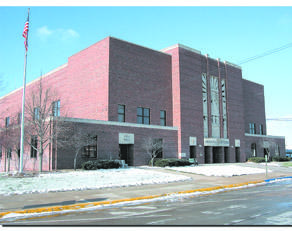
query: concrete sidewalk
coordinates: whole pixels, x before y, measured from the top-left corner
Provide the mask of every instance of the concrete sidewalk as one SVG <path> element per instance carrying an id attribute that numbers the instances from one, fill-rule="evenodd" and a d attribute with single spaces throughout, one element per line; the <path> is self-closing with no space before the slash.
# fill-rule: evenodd
<path id="1" fill-rule="evenodd" d="M 128 199 L 147 196 L 158 195 L 183 191 L 199 189 L 219 186 L 223 186 L 254 181 L 261 181 L 266 180 L 265 174 L 254 174 L 229 177 L 212 177 L 194 174 L 192 173 L 184 173 L 162 168 L 152 169 L 151 170 L 185 175 L 186 176 L 191 177 L 191 180 L 187 181 L 164 184 L 156 184 L 137 186 L 110 188 L 108 188 L 93 190 L 59 192 L 27 194 L 7 196 L 0 196 L 0 211 L 2 212 L 26 210 L 27 209 L 34 209 L 58 206 L 72 205 L 81 203 L 105 201 L 110 201 L 122 199 Z M 292 176 L 292 169 L 282 168 L 284 167 L 273 168 L 273 172 L 268 174 L 268 178 L 275 178 L 288 176 Z"/>

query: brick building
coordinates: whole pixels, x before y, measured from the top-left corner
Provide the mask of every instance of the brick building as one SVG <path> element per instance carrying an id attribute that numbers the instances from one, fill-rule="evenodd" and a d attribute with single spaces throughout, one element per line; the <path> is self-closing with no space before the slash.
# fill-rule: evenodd
<path id="1" fill-rule="evenodd" d="M 144 165 L 149 163 L 149 157 L 145 152 L 144 144 L 146 138 L 151 138 L 163 143 L 163 149 L 161 154 L 162 158 L 196 158 L 199 163 L 222 163 L 243 162 L 250 156 L 278 155 L 285 156 L 285 137 L 266 136 L 266 128 L 264 94 L 264 86 L 242 79 L 241 68 L 231 63 L 213 59 L 191 48 L 178 44 L 160 51 L 154 50 L 111 37 L 108 37 L 68 58 L 68 62 L 43 76 L 42 81 L 44 86 L 52 88 L 57 92 L 58 100 L 54 102 L 57 106 L 57 116 L 63 117 L 68 124 L 77 125 L 86 132 L 96 133 L 96 144 L 89 149 L 85 147 L 82 155 L 88 155 L 86 159 L 123 159 L 130 165 Z M 48 170 L 73 168 L 74 150 L 58 146 L 58 141 L 54 141 L 44 152 L 43 169 Z M 22 87 L 1 98 L 1 127 L 4 129 L 17 123 L 11 119 L 14 115 L 21 112 Z M 35 163 L 37 157 L 31 153 L 32 149 L 27 145 L 24 151 L 25 169 L 36 169 Z M 7 170 L 7 150 L 1 146 L 1 171 Z M 26 85 L 26 98 L 37 84 L 38 79 Z M 14 159 L 12 154 L 10 167 L 17 166 L 17 152 Z"/>

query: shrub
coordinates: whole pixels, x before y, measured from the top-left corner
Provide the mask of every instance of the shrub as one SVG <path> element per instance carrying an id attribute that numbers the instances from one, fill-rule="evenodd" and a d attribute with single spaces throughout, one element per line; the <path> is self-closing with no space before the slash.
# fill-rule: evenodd
<path id="1" fill-rule="evenodd" d="M 114 160 L 96 160 L 94 161 L 87 161 L 83 163 L 82 164 L 82 169 L 85 170 L 91 170 L 102 169 L 106 169 L 119 168 L 120 166 L 119 162 Z"/>
<path id="2" fill-rule="evenodd" d="M 156 159 L 154 162 L 154 166 L 162 167 L 171 166 L 169 167 L 176 166 L 185 166 L 192 165 L 192 163 L 188 162 L 190 161 L 183 159 L 179 159 L 172 158 L 168 159 Z"/>
<path id="3" fill-rule="evenodd" d="M 252 158 L 248 158 L 248 161 L 252 162 L 259 163 L 265 162 L 265 158 L 263 157 L 250 157 Z"/>
<path id="4" fill-rule="evenodd" d="M 272 156 L 272 161 L 282 162 L 285 161 L 289 161 L 292 159 L 288 157 L 274 156 L 273 158 Z"/>

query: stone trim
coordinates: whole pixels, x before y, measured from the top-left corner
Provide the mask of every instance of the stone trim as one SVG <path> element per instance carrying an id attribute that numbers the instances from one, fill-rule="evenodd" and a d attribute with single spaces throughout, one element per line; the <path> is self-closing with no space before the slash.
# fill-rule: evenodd
<path id="1" fill-rule="evenodd" d="M 118 126 L 131 127 L 144 128 L 153 129 L 172 130 L 176 131 L 179 129 L 176 127 L 165 126 L 155 125 L 149 125 L 132 123 L 122 122 L 111 121 L 107 121 L 88 119 L 74 118 L 62 117 L 58 117 L 67 122 L 72 122 L 85 123 L 94 124 L 109 125 Z"/>
<path id="2" fill-rule="evenodd" d="M 268 138 L 285 139 L 285 136 L 277 136 L 267 135 L 253 134 L 245 133 L 245 136 L 257 137 Z"/>

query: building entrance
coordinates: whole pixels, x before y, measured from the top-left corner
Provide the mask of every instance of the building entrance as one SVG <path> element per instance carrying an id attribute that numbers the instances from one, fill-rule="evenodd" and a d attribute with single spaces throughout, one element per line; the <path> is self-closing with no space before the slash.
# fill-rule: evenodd
<path id="1" fill-rule="evenodd" d="M 191 159 L 195 159 L 196 157 L 196 146 L 190 146 L 190 157 Z"/>
<path id="2" fill-rule="evenodd" d="M 235 151 L 236 162 L 240 162 L 240 149 L 241 148 L 237 147 L 236 146 Z"/>
<path id="3" fill-rule="evenodd" d="M 229 149 L 228 147 L 224 147 L 224 163 L 229 163 L 230 162 L 230 158 Z"/>
<path id="4" fill-rule="evenodd" d="M 121 160 L 125 160 L 125 163 L 129 165 L 127 166 L 133 166 L 133 144 L 120 144 L 119 147 L 119 155 Z"/>

